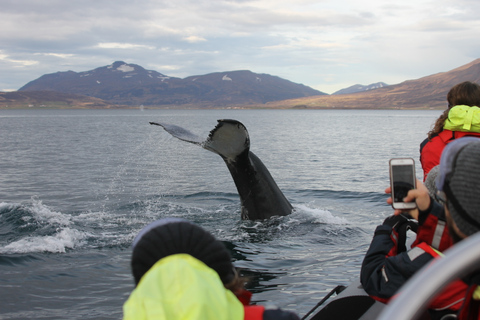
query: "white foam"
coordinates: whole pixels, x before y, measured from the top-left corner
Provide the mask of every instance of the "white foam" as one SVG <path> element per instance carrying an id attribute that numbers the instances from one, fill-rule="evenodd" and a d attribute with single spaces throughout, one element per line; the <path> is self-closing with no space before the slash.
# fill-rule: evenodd
<path id="1" fill-rule="evenodd" d="M 83 243 L 83 241 L 87 236 L 87 234 L 74 229 L 66 228 L 61 230 L 52 236 L 43 236 L 27 237 L 11 243 L 0 249 L 0 253 L 21 253 L 42 252 L 65 253 L 67 248 L 72 249 Z"/>
<path id="2" fill-rule="evenodd" d="M 332 224 L 340 225 L 349 224 L 348 220 L 342 217 L 338 217 L 333 215 L 330 211 L 317 208 L 311 208 L 306 205 L 303 205 L 299 204 L 301 205 L 296 205 L 296 208 L 314 218 L 315 219 L 311 222 L 313 223 L 317 223 Z"/>
<path id="3" fill-rule="evenodd" d="M 58 212 L 52 210 L 43 204 L 41 200 L 34 197 L 31 200 L 31 206 L 25 207 L 27 214 L 21 218 L 27 225 L 35 225 L 39 230 L 52 229 L 48 235 L 30 235 L 10 243 L 0 248 L 0 253 L 16 253 L 39 252 L 43 252 L 64 253 L 69 248 L 74 248 L 82 244 L 89 234 L 77 230 L 72 227 L 73 223 L 71 216 Z M 22 207 L 25 205 L 15 204 L 10 204 L 2 202 L 0 205 L 0 209 L 15 207 Z"/>
<path id="4" fill-rule="evenodd" d="M 73 223 L 72 222 L 70 216 L 62 213 L 53 211 L 42 203 L 42 201 L 34 198 L 32 198 L 32 208 L 31 210 L 33 219 L 38 222 L 52 225 L 69 226 Z M 24 217 L 24 220 L 28 220 L 30 217 Z"/>
<path id="5" fill-rule="evenodd" d="M 14 204 L 11 204 L 4 202 L 0 202 L 0 210 L 4 210 L 9 209 L 17 205 Z"/>

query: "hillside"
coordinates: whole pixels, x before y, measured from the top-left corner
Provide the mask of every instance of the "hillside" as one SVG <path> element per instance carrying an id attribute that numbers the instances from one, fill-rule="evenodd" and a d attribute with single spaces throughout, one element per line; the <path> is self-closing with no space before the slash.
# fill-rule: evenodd
<path id="1" fill-rule="evenodd" d="M 415 80 L 406 81 L 399 84 L 362 92 L 351 94 L 320 96 L 286 100 L 284 101 L 267 103 L 265 106 L 271 108 L 309 108 L 313 109 L 328 108 L 383 109 L 442 109 L 446 107 L 446 96 L 451 87 L 463 81 L 471 81 L 480 83 L 480 59 L 473 60 L 473 62 L 447 72 L 438 73 Z"/>
<path id="2" fill-rule="evenodd" d="M 97 98 L 89 97 L 81 95 L 72 94 L 49 91 L 34 91 L 22 92 L 16 91 L 18 92 L 0 92 L 0 109 L 31 108 L 77 108 L 94 109 L 119 108 L 122 106 L 112 104 Z"/>
<path id="3" fill-rule="evenodd" d="M 257 74 L 250 71 L 233 71 L 188 77 L 184 79 L 172 77 L 153 71 L 145 69 L 137 65 L 118 61 L 110 65 L 79 73 L 71 71 L 46 74 L 20 88 L 19 92 L 38 91 L 53 91 L 85 95 L 102 99 L 110 103 L 137 106 L 184 106 L 207 107 L 220 107 L 256 104 L 263 104 L 267 102 L 316 95 L 323 95 L 324 93 L 301 84 L 297 84 L 278 77 L 266 74 Z"/>

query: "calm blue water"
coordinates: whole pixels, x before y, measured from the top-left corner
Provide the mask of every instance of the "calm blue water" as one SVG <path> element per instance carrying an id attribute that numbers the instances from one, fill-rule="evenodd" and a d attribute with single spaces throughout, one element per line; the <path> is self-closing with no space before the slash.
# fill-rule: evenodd
<path id="1" fill-rule="evenodd" d="M 237 266 L 254 279 L 249 287 L 254 293 L 254 302 L 272 304 L 304 314 L 338 284 L 346 285 L 358 276 L 360 266 L 376 225 L 392 212 L 383 192 L 388 183 L 388 159 L 407 156 L 418 160 L 418 148 L 441 111 L 260 110 L 0 110 L 0 319 L 121 319 L 122 305 L 133 288 L 133 280 L 129 270 L 130 244 L 137 232 L 148 223 L 162 217 L 175 216 L 192 220 L 210 231 L 228 246 Z M 180 125 L 205 138 L 219 118 L 235 119 L 244 123 L 250 134 L 252 151 L 260 157 L 296 209 L 292 215 L 261 222 L 241 221 L 238 195 L 228 170 L 220 157 L 199 147 L 173 138 L 159 127 L 149 125 L 148 121 L 161 121 Z M 423 176 L 417 160 L 417 177 Z"/>

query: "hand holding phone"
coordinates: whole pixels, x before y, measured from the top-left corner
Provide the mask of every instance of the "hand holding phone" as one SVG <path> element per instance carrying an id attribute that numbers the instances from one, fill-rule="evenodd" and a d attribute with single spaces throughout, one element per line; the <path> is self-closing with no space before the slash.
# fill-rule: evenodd
<path id="1" fill-rule="evenodd" d="M 389 161 L 390 174 L 390 178 L 392 201 L 392 208 L 397 209 L 403 210 L 404 209 L 408 210 L 416 208 L 416 202 L 404 202 L 403 200 L 407 195 L 409 191 L 416 188 L 416 183 L 415 166 L 413 158 L 394 158 Z"/>

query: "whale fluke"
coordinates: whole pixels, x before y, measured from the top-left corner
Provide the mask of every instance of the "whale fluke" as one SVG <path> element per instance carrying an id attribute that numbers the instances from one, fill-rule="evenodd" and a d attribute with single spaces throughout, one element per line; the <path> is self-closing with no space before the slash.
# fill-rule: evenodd
<path id="1" fill-rule="evenodd" d="M 173 136 L 181 140 L 198 145 L 212 152 L 219 154 L 225 162 L 231 174 L 238 191 L 241 202 L 241 218 L 247 220 L 267 219 L 273 216 L 284 216 L 289 214 L 294 210 L 292 206 L 281 191 L 268 170 L 262 162 L 254 153 L 250 151 L 250 139 L 246 127 L 240 122 L 236 120 L 226 119 L 221 119 L 205 140 L 185 129 L 175 125 L 153 122 L 149 124 L 161 126 Z"/>

